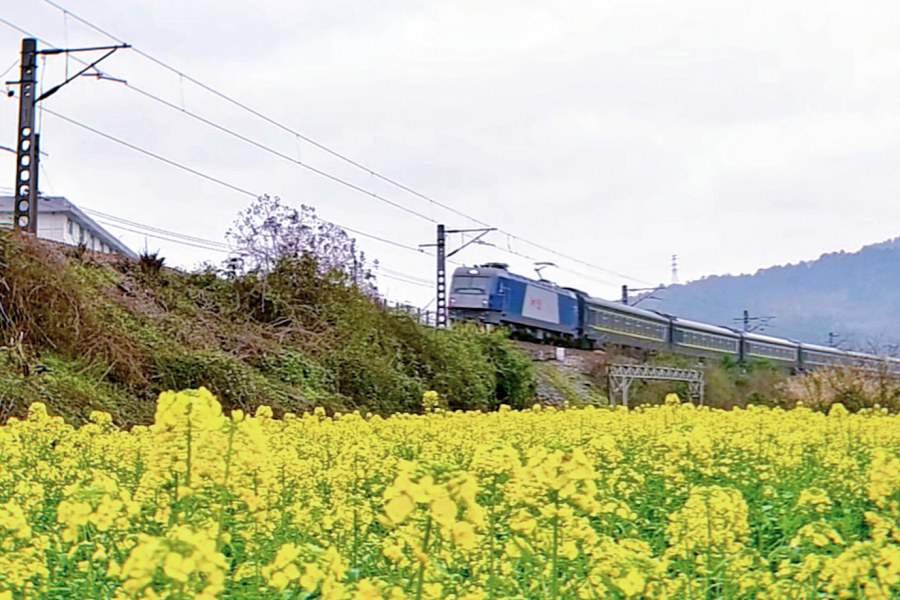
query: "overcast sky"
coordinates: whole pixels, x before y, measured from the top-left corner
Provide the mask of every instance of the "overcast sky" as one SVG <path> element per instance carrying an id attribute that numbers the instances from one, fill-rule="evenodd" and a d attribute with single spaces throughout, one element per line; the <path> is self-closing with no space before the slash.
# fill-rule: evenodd
<path id="1" fill-rule="evenodd" d="M 895 1 L 839 0 L 556 0 L 446 0 L 438 2 L 395 0 L 59 0 L 64 7 L 145 52 L 310 138 L 467 215 L 594 266 L 576 263 L 500 233 L 484 238 L 499 247 L 559 265 L 544 275 L 604 297 L 617 297 L 622 283 L 638 286 L 671 282 L 671 255 L 677 254 L 681 282 L 713 274 L 754 272 L 758 268 L 816 258 L 824 252 L 847 250 L 900 235 L 900 5 Z M 434 241 L 435 225 L 229 137 L 129 89 L 136 86 L 455 229 L 478 226 L 359 170 L 211 95 L 132 51 L 121 51 L 101 65 L 101 70 L 130 84 L 82 78 L 47 100 L 44 107 L 257 194 L 273 194 L 296 206 L 312 204 L 325 219 L 411 246 Z M 232 219 L 252 198 L 140 155 L 45 113 L 42 120 L 42 193 L 65 196 L 78 205 L 158 228 L 222 242 Z M 103 45 L 111 41 L 40 0 L 0 0 L 0 15 L 57 47 Z M 380 287 L 392 298 L 425 305 L 433 295 L 431 288 L 390 279 L 398 274 L 424 284 L 434 278 L 433 258 L 360 237 L 359 244 L 383 265 Z M 110 228 L 134 249 L 160 249 L 171 264 L 190 267 L 225 255 Z M 487 246 L 470 246 L 455 257 L 466 264 L 500 260 L 529 275 L 533 261 Z M 0 71 L 16 64 L 3 80 L 17 79 L 21 34 L 0 23 Z M 18 99 L 0 98 L 0 146 L 14 146 Z M 50 55 L 37 74 L 47 87 L 65 76 L 66 58 Z M 0 193 L 13 183 L 14 155 L 0 150 Z"/>

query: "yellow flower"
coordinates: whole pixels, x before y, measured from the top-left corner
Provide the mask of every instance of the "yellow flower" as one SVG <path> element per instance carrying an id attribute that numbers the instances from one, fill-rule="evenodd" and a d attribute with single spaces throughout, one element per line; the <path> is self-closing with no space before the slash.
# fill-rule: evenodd
<path id="1" fill-rule="evenodd" d="M 384 509 L 386 515 L 392 524 L 400 524 L 408 517 L 415 507 L 411 499 L 405 495 L 400 495 L 389 500 Z"/>
<path id="2" fill-rule="evenodd" d="M 466 549 L 470 549 L 474 547 L 476 541 L 476 537 L 474 529 L 470 523 L 463 521 L 453 523 L 452 528 L 452 535 L 454 543 L 459 546 Z"/>

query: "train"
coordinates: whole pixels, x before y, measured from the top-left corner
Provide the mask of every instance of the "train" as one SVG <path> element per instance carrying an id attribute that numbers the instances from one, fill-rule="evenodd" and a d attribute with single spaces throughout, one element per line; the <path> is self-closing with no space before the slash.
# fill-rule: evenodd
<path id="1" fill-rule="evenodd" d="M 510 272 L 507 263 L 488 263 L 471 267 L 458 267 L 453 271 L 448 299 L 449 318 L 454 321 L 472 321 L 509 328 L 514 335 L 562 345 L 585 348 L 607 348 L 612 346 L 637 349 L 646 352 L 666 351 L 695 357 L 701 362 L 728 357 L 735 361 L 763 361 L 798 372 L 819 368 L 849 365 L 868 370 L 900 375 L 900 359 L 843 350 L 835 347 L 813 344 L 684 319 L 671 315 L 594 297 L 578 289 L 559 286 L 547 280 L 529 278 Z"/>

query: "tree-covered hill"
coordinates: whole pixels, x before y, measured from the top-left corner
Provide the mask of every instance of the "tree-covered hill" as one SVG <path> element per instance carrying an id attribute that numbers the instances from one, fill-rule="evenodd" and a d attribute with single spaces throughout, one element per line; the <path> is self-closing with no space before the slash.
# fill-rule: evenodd
<path id="1" fill-rule="evenodd" d="M 654 294 L 659 300 L 645 300 L 641 306 L 708 323 L 742 327 L 733 320 L 741 317 L 744 310 L 749 311 L 751 317 L 775 316 L 763 333 L 821 344 L 829 343 L 829 333 L 838 335 L 831 340 L 842 342 L 842 347 L 866 349 L 873 346 L 900 343 L 900 237 L 885 242 L 867 246 L 855 253 L 837 252 L 823 255 L 816 260 L 762 269 L 751 275 L 713 276 L 681 285 L 671 286 Z"/>

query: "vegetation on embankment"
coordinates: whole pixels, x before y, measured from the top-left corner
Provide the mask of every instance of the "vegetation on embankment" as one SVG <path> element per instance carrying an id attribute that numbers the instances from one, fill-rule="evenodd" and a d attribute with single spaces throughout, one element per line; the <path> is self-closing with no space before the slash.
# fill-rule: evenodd
<path id="1" fill-rule="evenodd" d="M 45 401 L 50 411 L 74 423 L 85 421 L 92 410 L 108 411 L 119 426 L 153 422 L 154 400 L 160 392 L 205 386 L 219 397 L 226 409 L 241 408 L 248 412 L 265 403 L 284 413 L 322 406 L 334 411 L 417 412 L 424 390 L 435 389 L 449 408 L 490 409 L 505 404 L 524 407 L 533 397 L 531 362 L 509 342 L 501 331 L 487 333 L 468 326 L 439 331 L 424 327 L 406 314 L 386 309 L 338 270 L 325 271 L 311 255 L 280 259 L 265 277 L 255 273 L 237 276 L 210 267 L 191 274 L 163 267 L 162 260 L 149 255 L 136 262 L 52 245 L 3 233 L 0 241 L 0 422 L 9 414 L 21 416 L 31 402 Z"/>
<path id="2" fill-rule="evenodd" d="M 886 364 L 874 369 L 864 369 L 851 364 L 796 373 L 763 360 L 756 360 L 742 363 L 727 357 L 719 361 L 707 361 L 703 367 L 705 383 L 705 404 L 718 409 L 746 408 L 752 405 L 791 409 L 801 405 L 826 414 L 838 403 L 851 412 L 867 409 L 884 408 L 893 413 L 900 413 L 900 379 L 888 373 Z M 667 393 L 676 393 L 683 399 L 690 398 L 687 383 L 664 381 L 637 381 L 633 382 L 629 391 L 629 405 L 634 406 L 660 404 Z M 645 359 L 651 364 L 688 368 L 698 368 L 696 361 L 690 357 L 661 353 Z M 621 356 L 613 355 L 609 362 L 629 362 Z"/>

